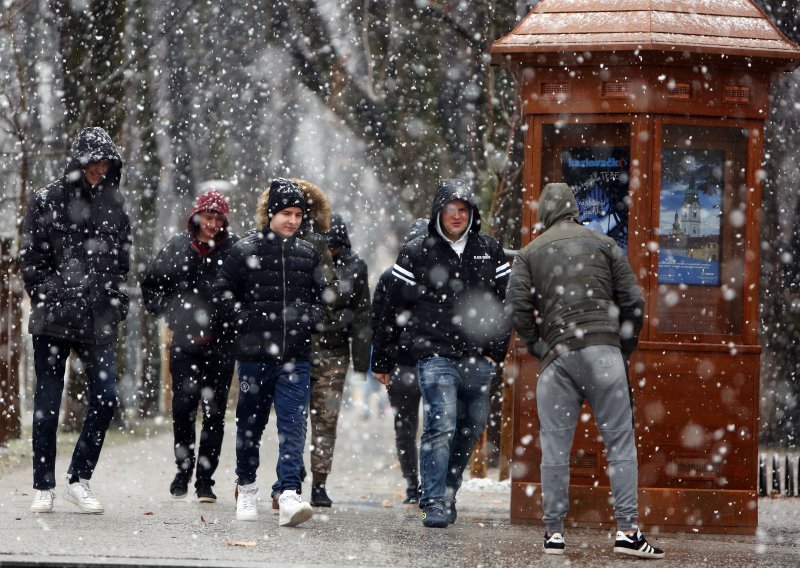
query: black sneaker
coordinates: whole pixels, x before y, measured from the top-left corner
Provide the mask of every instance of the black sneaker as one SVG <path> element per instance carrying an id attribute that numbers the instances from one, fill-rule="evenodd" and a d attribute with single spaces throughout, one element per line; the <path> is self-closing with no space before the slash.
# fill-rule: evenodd
<path id="1" fill-rule="evenodd" d="M 420 494 L 418 486 L 414 485 L 409 485 L 406 490 L 406 496 L 402 503 L 402 504 L 407 505 L 415 505 L 419 503 Z"/>
<path id="2" fill-rule="evenodd" d="M 664 557 L 664 553 L 661 549 L 654 547 L 648 543 L 643 534 L 638 529 L 634 535 L 627 535 L 621 531 L 617 531 L 613 551 L 616 553 L 649 559 L 660 559 Z"/>
<path id="3" fill-rule="evenodd" d="M 213 481 L 209 480 L 198 480 L 195 485 L 196 495 L 200 503 L 213 503 L 218 499 L 212 489 Z"/>
<path id="4" fill-rule="evenodd" d="M 561 533 L 557 532 L 553 533 L 553 535 L 549 535 L 545 531 L 543 548 L 545 554 L 563 555 L 565 551 L 565 542 Z"/>
<path id="5" fill-rule="evenodd" d="M 449 522 L 448 517 L 443 506 L 439 504 L 431 504 L 423 508 L 422 519 L 424 527 L 439 528 L 444 528 L 448 526 Z"/>
<path id="6" fill-rule="evenodd" d="M 457 516 L 456 503 L 454 499 L 449 505 L 446 510 L 448 521 L 449 524 L 453 524 L 457 521 Z"/>
<path id="7" fill-rule="evenodd" d="M 312 507 L 332 507 L 332 501 L 327 494 L 325 485 L 313 485 L 311 491 L 311 498 L 310 502 Z"/>
<path id="8" fill-rule="evenodd" d="M 188 492 L 188 486 L 189 478 L 183 472 L 178 472 L 174 478 L 170 485 L 170 493 L 173 498 L 178 499 L 185 498 Z"/>

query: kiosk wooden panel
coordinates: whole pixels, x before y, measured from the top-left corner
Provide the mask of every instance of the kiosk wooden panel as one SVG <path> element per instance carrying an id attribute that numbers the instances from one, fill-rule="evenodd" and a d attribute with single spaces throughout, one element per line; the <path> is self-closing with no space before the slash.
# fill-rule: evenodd
<path id="1" fill-rule="evenodd" d="M 753 534 L 757 525 L 757 494 L 759 385 L 758 290 L 760 266 L 760 167 L 771 72 L 797 67 L 800 49 L 785 38 L 750 0 L 709 0 L 701 4 L 679 0 L 624 0 L 583 2 L 542 0 L 514 31 L 492 45 L 493 60 L 516 73 L 521 107 L 526 117 L 522 245 L 536 237 L 536 204 L 545 183 L 566 182 L 572 187 L 588 225 L 613 237 L 625 249 L 647 300 L 639 348 L 631 360 L 629 376 L 634 399 L 640 483 L 640 521 L 650 528 Z M 515 522 L 541 522 L 540 457 L 535 390 L 538 366 L 520 342 L 513 342 L 508 378 L 514 381 L 511 519 Z M 602 445 L 589 408 L 584 406 L 571 456 L 569 525 L 612 527 L 614 522 Z M 597 14 L 612 10 L 616 23 L 612 28 L 597 26 Z"/>

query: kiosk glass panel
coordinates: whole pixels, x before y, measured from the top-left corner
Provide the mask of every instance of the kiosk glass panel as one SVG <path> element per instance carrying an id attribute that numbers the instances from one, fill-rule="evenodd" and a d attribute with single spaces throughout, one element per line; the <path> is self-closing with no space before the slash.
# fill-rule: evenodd
<path id="1" fill-rule="evenodd" d="M 542 185 L 552 182 L 562 182 L 568 184 L 575 195 L 580 214 L 580 221 L 584 226 L 613 238 L 622 249 L 627 252 L 629 208 L 630 125 L 609 123 L 565 124 L 543 124 Z"/>
<path id="2" fill-rule="evenodd" d="M 747 135 L 745 129 L 665 124 L 659 157 L 660 163 L 657 276 L 658 294 L 657 328 L 659 332 L 703 334 L 738 334 L 742 332 L 744 235 L 746 196 Z"/>

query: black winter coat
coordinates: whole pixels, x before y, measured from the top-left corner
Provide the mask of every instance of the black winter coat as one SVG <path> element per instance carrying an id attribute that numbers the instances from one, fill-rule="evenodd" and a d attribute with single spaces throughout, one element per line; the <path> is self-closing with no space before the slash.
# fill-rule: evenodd
<path id="1" fill-rule="evenodd" d="M 309 360 L 311 351 L 311 334 L 316 333 L 323 320 L 324 309 L 323 292 L 328 285 L 320 268 L 321 255 L 313 246 L 304 240 L 294 237 L 283 239 L 266 227 L 261 232 L 245 236 L 233 246 L 218 273 L 211 290 L 212 299 L 218 303 L 221 320 L 234 328 L 238 335 L 236 359 L 250 361 L 283 362 L 295 360 Z"/>
<path id="2" fill-rule="evenodd" d="M 380 325 L 380 318 L 386 302 L 387 291 L 392 278 L 392 267 L 385 269 L 380 276 L 372 298 L 371 315 L 371 324 L 373 329 L 377 329 Z M 388 355 L 399 366 L 412 366 L 416 365 L 416 360 L 411 354 L 410 350 L 411 344 L 409 334 L 403 329 L 398 338 L 396 345 L 388 347 Z"/>
<path id="3" fill-rule="evenodd" d="M 330 320 L 325 322 L 319 342 L 321 355 L 352 355 L 353 368 L 355 372 L 364 373 L 369 369 L 371 337 L 370 314 L 370 295 L 366 262 L 349 248 L 343 247 L 334 259 L 334 269 L 338 278 L 339 300 L 332 309 Z"/>
<path id="4" fill-rule="evenodd" d="M 212 302 L 211 287 L 222 264 L 232 246 L 239 240 L 238 236 L 230 233 L 204 257 L 192 247 L 193 239 L 187 232 L 173 236 L 146 269 L 141 285 L 145 307 L 156 316 L 164 316 L 167 324 L 173 333 L 172 343 L 185 349 L 201 351 L 210 348 L 229 349 L 233 336 L 232 331 L 222 325 L 216 312 L 216 304 Z"/>
<path id="5" fill-rule="evenodd" d="M 117 326 L 127 315 L 129 301 L 125 285 L 130 263 L 131 228 L 118 187 L 121 175 L 122 159 L 110 138 L 101 128 L 87 128 L 81 132 L 71 147 L 70 157 L 62 178 L 35 192 L 29 202 L 23 224 L 23 242 L 21 254 L 21 269 L 25 288 L 31 299 L 29 333 L 36 335 L 44 335 L 85 343 L 102 345 L 112 342 L 116 337 Z M 88 186 L 81 171 L 87 164 L 108 159 L 111 165 L 106 176 L 95 188 Z"/>
<path id="6" fill-rule="evenodd" d="M 440 186 L 434 199 L 427 234 L 404 245 L 393 268 L 378 326 L 374 330 L 373 372 L 391 373 L 396 363 L 392 353 L 402 331 L 403 322 L 412 342 L 411 355 L 416 360 L 436 355 L 444 357 L 487 356 L 500 363 L 504 360 L 510 336 L 510 320 L 504 305 L 506 288 L 510 267 L 500 243 L 495 239 L 480 232 L 480 213 L 470 194 L 463 193 L 463 187 L 450 187 Z M 462 199 L 471 205 L 472 217 L 465 248 L 460 258 L 438 230 L 440 212 L 452 199 Z"/>

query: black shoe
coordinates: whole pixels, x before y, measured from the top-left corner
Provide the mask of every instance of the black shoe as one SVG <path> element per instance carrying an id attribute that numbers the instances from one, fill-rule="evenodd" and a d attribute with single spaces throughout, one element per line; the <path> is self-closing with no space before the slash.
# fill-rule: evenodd
<path id="1" fill-rule="evenodd" d="M 174 478 L 170 485 L 170 493 L 173 498 L 180 499 L 187 497 L 189 477 L 184 472 L 178 472 Z"/>
<path id="2" fill-rule="evenodd" d="M 638 529 L 634 535 L 627 535 L 621 531 L 617 531 L 613 551 L 616 553 L 633 556 L 641 558 L 659 559 L 664 557 L 664 553 L 661 549 L 654 547 L 648 543 L 643 534 Z"/>
<path id="3" fill-rule="evenodd" d="M 565 542 L 561 533 L 555 531 L 553 535 L 549 535 L 545 531 L 543 548 L 545 554 L 559 555 L 563 555 L 565 551 Z"/>
<path id="4" fill-rule="evenodd" d="M 214 482 L 211 480 L 197 480 L 195 485 L 196 495 L 200 503 L 216 503 L 217 497 L 213 491 L 212 488 Z"/>
<path id="5" fill-rule="evenodd" d="M 449 524 L 453 524 L 457 521 L 457 516 L 456 503 L 454 499 L 449 505 L 446 510 L 446 512 Z"/>
<path id="6" fill-rule="evenodd" d="M 313 507 L 332 507 L 332 501 L 327 494 L 325 485 L 316 485 L 312 486 L 311 493 L 311 498 L 310 502 Z"/>
<path id="7" fill-rule="evenodd" d="M 423 508 L 422 519 L 424 527 L 439 528 L 445 528 L 449 525 L 448 517 L 443 506 L 439 504 L 432 504 Z"/>
<path id="8" fill-rule="evenodd" d="M 402 503 L 402 504 L 407 505 L 415 505 L 419 503 L 419 498 L 420 498 L 418 486 L 413 485 L 409 485 L 406 490 L 406 496 Z"/>

